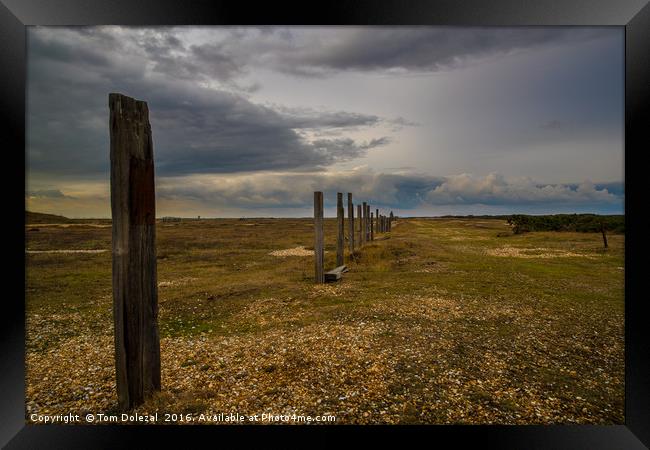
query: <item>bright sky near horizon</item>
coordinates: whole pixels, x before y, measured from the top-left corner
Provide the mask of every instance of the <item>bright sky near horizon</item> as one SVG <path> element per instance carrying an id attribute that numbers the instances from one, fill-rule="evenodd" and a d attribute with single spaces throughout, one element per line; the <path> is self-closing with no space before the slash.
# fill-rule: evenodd
<path id="1" fill-rule="evenodd" d="M 246 217 L 261 216 L 311 216 L 314 190 L 325 191 L 326 213 L 332 216 L 337 192 L 352 192 L 357 200 L 403 215 L 483 214 L 592 212 L 621 214 L 624 206 L 624 31 L 622 27 L 465 28 L 461 27 L 32 27 L 28 28 L 27 129 L 27 209 L 73 217 L 110 217 L 108 92 L 119 92 L 148 102 L 153 133 L 158 216 Z"/>

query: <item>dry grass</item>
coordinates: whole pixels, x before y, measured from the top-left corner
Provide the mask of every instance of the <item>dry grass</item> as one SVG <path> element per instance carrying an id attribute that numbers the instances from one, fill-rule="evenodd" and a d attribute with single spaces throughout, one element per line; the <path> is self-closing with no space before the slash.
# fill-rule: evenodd
<path id="1" fill-rule="evenodd" d="M 486 253 L 491 256 L 503 257 L 526 258 L 548 258 L 573 257 L 594 258 L 593 255 L 572 252 L 558 249 L 540 248 L 527 248 L 501 247 L 503 248 L 491 249 L 486 250 Z"/>
<path id="2" fill-rule="evenodd" d="M 271 254 L 278 249 L 308 249 L 313 240 L 311 221 L 298 219 L 221 220 L 160 224 L 157 231 L 162 373 L 163 390 L 137 412 L 217 413 L 336 414 L 337 423 L 489 423 L 516 424 L 587 423 L 603 424 L 624 423 L 623 236 L 610 236 L 610 248 L 603 252 L 599 235 L 572 233 L 532 233 L 520 236 L 496 237 L 508 231 L 501 221 L 400 219 L 400 228 L 358 251 L 341 283 L 314 286 L 312 260 L 307 257 L 279 258 Z M 27 412 L 55 414 L 116 411 L 112 336 L 111 254 L 27 254 Z M 28 247 L 43 250 L 62 248 L 110 248 L 110 228 L 50 227 L 28 234 Z M 325 220 L 326 267 L 334 267 L 335 221 Z M 540 257 L 572 253 L 581 257 Z"/>

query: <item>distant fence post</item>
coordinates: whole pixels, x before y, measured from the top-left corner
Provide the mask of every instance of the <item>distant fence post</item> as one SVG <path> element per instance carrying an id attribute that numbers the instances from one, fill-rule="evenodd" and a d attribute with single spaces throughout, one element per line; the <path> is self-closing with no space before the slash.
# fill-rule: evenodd
<path id="1" fill-rule="evenodd" d="M 323 192 L 314 192 L 314 218 L 315 240 L 314 246 L 315 264 L 315 283 L 324 283 L 324 239 L 323 216 Z"/>
<path id="2" fill-rule="evenodd" d="M 110 123 L 110 179 L 112 226 L 112 279 L 116 382 L 119 407 L 124 411 L 141 404 L 161 387 L 160 350 L 158 322 L 157 272 L 155 238 L 155 198 L 153 144 L 147 103 L 116 93 L 109 93 Z"/>
<path id="3" fill-rule="evenodd" d="M 338 267 L 344 265 L 344 214 L 342 193 L 337 193 L 337 222 L 338 226 L 337 235 L 337 245 L 336 266 Z"/>
<path id="4" fill-rule="evenodd" d="M 354 236 L 355 232 L 354 227 L 354 208 L 352 200 L 352 193 L 347 193 L 348 215 L 348 226 L 349 244 L 350 254 L 354 253 L 355 240 Z"/>
<path id="5" fill-rule="evenodd" d="M 379 222 L 379 209 L 377 208 L 375 212 L 375 233 L 377 233 L 377 235 L 380 231 Z"/>
<path id="6" fill-rule="evenodd" d="M 357 213 L 359 225 L 358 236 L 358 245 L 360 248 L 363 244 L 362 233 L 363 220 L 362 215 L 362 206 L 361 204 L 357 204 Z"/>
<path id="7" fill-rule="evenodd" d="M 371 231 L 370 233 L 371 225 L 371 216 L 370 209 L 371 209 L 369 204 L 366 204 L 366 231 L 365 229 L 366 237 L 366 241 L 370 241 L 371 239 Z"/>
<path id="8" fill-rule="evenodd" d="M 392 223 L 394 216 L 393 217 L 393 212 L 391 211 L 389 216 L 388 225 L 388 230 L 391 231 L 392 229 Z"/>
<path id="9" fill-rule="evenodd" d="M 370 241 L 373 239 L 370 239 L 370 230 L 372 227 L 372 218 L 370 212 L 370 205 L 369 203 L 367 207 L 368 209 L 368 232 L 367 230 L 368 236 L 368 241 Z"/>
<path id="10" fill-rule="evenodd" d="M 368 211 L 366 202 L 363 202 L 362 205 L 363 212 L 362 210 L 363 218 L 362 223 L 363 227 L 362 232 L 362 242 L 366 243 L 368 241 L 367 228 L 368 224 L 368 220 L 367 211 Z"/>
<path id="11" fill-rule="evenodd" d="M 368 214 L 368 204 L 364 202 L 364 219 L 365 217 L 364 226 L 364 239 L 365 243 L 370 241 L 369 237 L 368 228 L 369 219 Z"/>

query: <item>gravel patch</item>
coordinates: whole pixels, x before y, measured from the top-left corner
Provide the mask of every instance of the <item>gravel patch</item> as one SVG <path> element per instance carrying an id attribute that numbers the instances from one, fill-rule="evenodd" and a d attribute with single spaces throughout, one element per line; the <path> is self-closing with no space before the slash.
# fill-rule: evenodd
<path id="1" fill-rule="evenodd" d="M 500 257 L 532 258 L 546 258 L 569 257 L 582 257 L 591 259 L 595 256 L 556 249 L 544 248 L 527 248 L 501 247 L 503 248 L 490 249 L 485 252 L 489 255 Z"/>
<path id="2" fill-rule="evenodd" d="M 314 250 L 308 250 L 303 246 L 299 246 L 294 248 L 289 249 L 277 250 L 270 252 L 269 255 L 278 257 L 297 256 L 314 256 Z"/>

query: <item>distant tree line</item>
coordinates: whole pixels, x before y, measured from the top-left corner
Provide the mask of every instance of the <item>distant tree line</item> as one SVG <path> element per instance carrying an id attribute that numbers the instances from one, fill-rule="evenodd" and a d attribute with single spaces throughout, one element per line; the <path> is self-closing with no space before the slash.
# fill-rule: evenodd
<path id="1" fill-rule="evenodd" d="M 619 233 L 623 234 L 625 231 L 624 215 L 570 214 L 544 215 L 540 216 L 524 215 L 508 215 L 506 220 L 515 234 L 536 231 L 561 231 L 584 232 L 600 232 Z"/>

